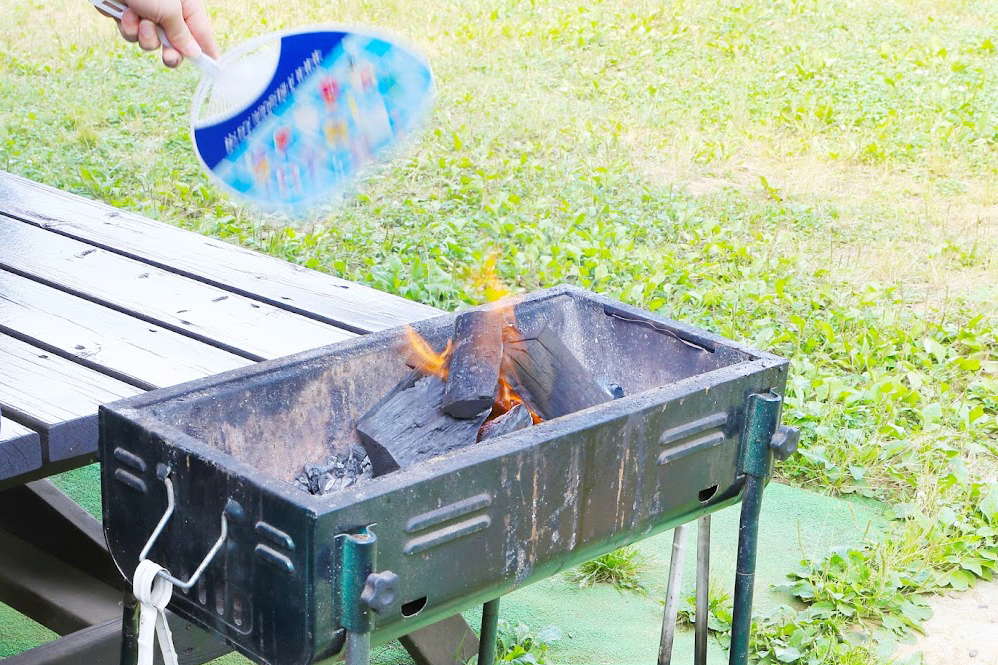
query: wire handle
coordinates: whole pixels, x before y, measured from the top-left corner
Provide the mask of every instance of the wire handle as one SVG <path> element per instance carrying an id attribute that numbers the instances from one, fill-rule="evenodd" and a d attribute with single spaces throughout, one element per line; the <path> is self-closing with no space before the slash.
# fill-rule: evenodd
<path id="1" fill-rule="evenodd" d="M 227 537 L 227 524 L 226 513 L 223 509 L 221 516 L 221 525 L 219 537 L 187 582 L 184 582 L 171 575 L 166 569 L 160 569 L 156 574 L 174 586 L 186 591 L 194 585 L 221 548 Z M 167 469 L 163 479 L 167 492 L 167 508 L 139 555 L 139 565 L 147 560 L 147 555 L 172 515 L 175 508 L 175 502 L 173 486 Z"/>
<path id="2" fill-rule="evenodd" d="M 91 4 L 102 12 L 119 21 L 122 19 L 127 6 L 116 0 L 89 0 Z M 220 74 L 220 66 L 217 60 L 202 52 L 199 56 L 187 58 L 201 69 L 204 74 L 212 78 L 218 78 Z M 173 48 L 162 27 L 157 24 L 157 33 L 163 48 Z"/>

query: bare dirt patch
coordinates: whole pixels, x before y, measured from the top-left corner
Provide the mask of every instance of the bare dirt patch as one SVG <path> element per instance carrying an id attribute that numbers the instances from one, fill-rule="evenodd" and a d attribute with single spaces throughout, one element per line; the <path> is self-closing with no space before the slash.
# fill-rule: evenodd
<path id="1" fill-rule="evenodd" d="M 918 638 L 916 645 L 903 645 L 895 654 L 899 660 L 907 658 L 918 652 L 922 652 L 924 665 L 998 665 L 998 581 L 985 583 L 981 582 L 970 590 L 945 596 L 937 596 L 929 601 L 935 614 L 925 625 L 925 635 Z"/>

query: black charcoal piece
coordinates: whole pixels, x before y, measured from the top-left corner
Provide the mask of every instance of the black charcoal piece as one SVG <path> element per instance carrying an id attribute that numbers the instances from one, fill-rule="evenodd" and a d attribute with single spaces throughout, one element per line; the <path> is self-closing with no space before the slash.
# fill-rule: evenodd
<path id="1" fill-rule="evenodd" d="M 536 336 L 507 339 L 505 346 L 505 360 L 504 375 L 524 401 L 530 406 L 545 420 L 556 418 L 609 401 L 613 398 L 601 387 L 550 327 L 546 326 Z"/>
<path id="2" fill-rule="evenodd" d="M 533 420 L 529 410 L 524 404 L 517 404 L 506 413 L 484 424 L 480 430 L 479 440 L 484 441 L 527 428 L 533 425 Z"/>
<path id="3" fill-rule="evenodd" d="M 502 329 L 503 319 L 493 311 L 470 311 L 457 315 L 454 326 L 452 351 L 448 367 L 448 375 L 445 386 L 443 409 L 448 414 L 457 418 L 475 418 L 482 412 L 492 408 L 498 389 L 499 375 L 503 350 Z"/>
<path id="4" fill-rule="evenodd" d="M 433 376 L 420 379 L 411 387 L 398 392 L 363 417 L 357 424 L 357 431 L 370 458 L 374 477 L 400 469 L 404 469 L 419 462 L 475 443 L 479 430 L 488 414 L 486 410 L 471 420 L 454 418 L 441 410 L 444 394 L 444 382 Z"/>

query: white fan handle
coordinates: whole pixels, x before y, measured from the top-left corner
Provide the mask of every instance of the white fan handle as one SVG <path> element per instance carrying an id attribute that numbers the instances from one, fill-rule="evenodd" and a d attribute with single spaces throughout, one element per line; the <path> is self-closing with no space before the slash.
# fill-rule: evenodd
<path id="1" fill-rule="evenodd" d="M 220 67 L 217 61 L 213 58 L 202 52 L 198 57 L 186 58 L 196 65 L 208 76 L 214 78 L 218 78 L 220 71 Z M 115 0 L 90 0 L 91 4 L 103 12 L 120 21 L 127 6 Z M 161 26 L 157 25 L 157 33 L 164 48 L 173 48 Z"/>

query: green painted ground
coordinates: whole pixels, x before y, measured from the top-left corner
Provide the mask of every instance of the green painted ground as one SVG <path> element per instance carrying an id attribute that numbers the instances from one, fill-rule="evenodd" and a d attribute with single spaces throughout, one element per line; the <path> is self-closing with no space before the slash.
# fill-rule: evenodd
<path id="1" fill-rule="evenodd" d="M 563 575 L 555 576 L 503 598 L 500 615 L 509 621 L 522 621 L 536 629 L 553 623 L 564 631 L 563 639 L 552 646 L 549 662 L 559 665 L 653 663 L 656 652 L 672 542 L 671 531 L 642 542 L 637 546 L 648 559 L 647 569 L 642 578 L 648 595 L 617 591 L 607 586 L 580 590 Z M 819 557 L 834 545 L 858 545 L 867 529 L 881 524 L 881 505 L 873 501 L 836 499 L 773 483 L 767 490 L 761 525 L 762 543 L 758 558 L 757 608 L 761 610 L 791 601 L 789 596 L 771 589 L 805 556 Z M 714 515 L 712 546 L 712 582 L 731 589 L 736 549 L 738 505 Z M 54 634 L 0 604 L 0 658 L 53 638 Z M 100 503 L 97 488 L 98 470 L 96 465 L 58 476 L 55 483 L 95 515 L 99 515 Z M 673 657 L 676 663 L 692 663 L 692 631 L 686 630 L 678 634 Z M 412 663 L 399 646 L 388 646 L 377 650 L 375 661 L 378 665 Z M 694 574 L 695 528 L 687 549 L 686 586 L 692 591 Z M 725 663 L 724 652 L 712 643 L 710 663 Z M 218 660 L 217 665 L 246 662 L 235 655 Z M 473 626 L 479 625 L 478 612 L 467 612 L 466 617 Z"/>

